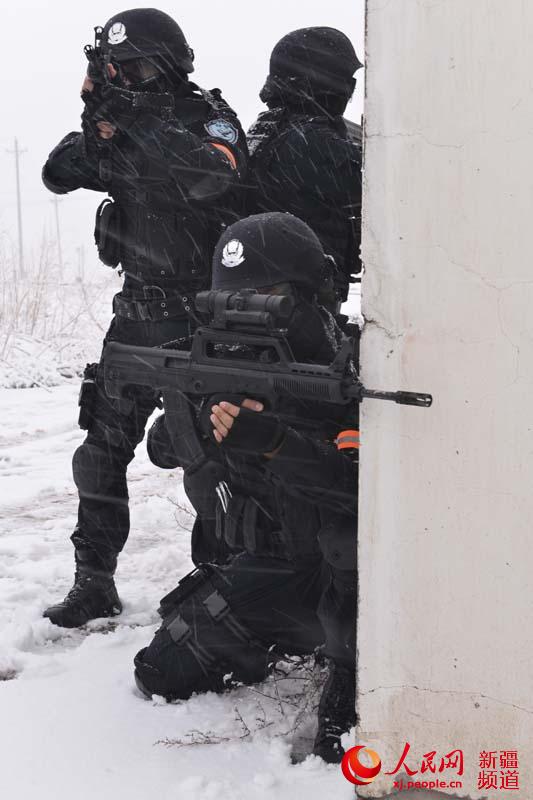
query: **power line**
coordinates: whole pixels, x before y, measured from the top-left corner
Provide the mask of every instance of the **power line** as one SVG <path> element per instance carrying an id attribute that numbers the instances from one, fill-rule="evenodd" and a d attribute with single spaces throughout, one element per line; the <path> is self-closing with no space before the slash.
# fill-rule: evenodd
<path id="1" fill-rule="evenodd" d="M 85 276 L 85 247 L 82 243 L 77 249 L 78 257 L 78 276 L 83 283 Z"/>

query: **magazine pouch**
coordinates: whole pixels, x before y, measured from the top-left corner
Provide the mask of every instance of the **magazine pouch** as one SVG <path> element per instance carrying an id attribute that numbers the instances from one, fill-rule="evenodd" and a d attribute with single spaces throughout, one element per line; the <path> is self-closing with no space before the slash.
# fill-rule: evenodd
<path id="1" fill-rule="evenodd" d="M 96 379 L 98 364 L 96 363 L 86 364 L 84 372 L 79 394 L 78 404 L 80 409 L 78 422 L 79 426 L 82 430 L 89 430 L 92 419 L 94 406 L 98 390 L 96 383 Z"/>
<path id="2" fill-rule="evenodd" d="M 113 268 L 117 267 L 120 261 L 120 231 L 118 207 L 111 199 L 106 198 L 99 205 L 96 212 L 94 236 L 100 260 L 106 265 Z"/>

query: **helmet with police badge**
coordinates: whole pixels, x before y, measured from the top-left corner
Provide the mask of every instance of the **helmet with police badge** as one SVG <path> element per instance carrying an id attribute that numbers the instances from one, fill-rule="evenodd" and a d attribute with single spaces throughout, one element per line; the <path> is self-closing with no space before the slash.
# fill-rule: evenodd
<path id="1" fill-rule="evenodd" d="M 187 42 L 184 34 L 179 25 L 167 13 L 151 8 L 129 9 L 110 18 L 102 30 L 100 43 L 102 55 L 123 70 L 129 79 L 129 84 L 144 83 L 150 76 L 149 64 L 170 80 L 182 79 L 195 70 L 193 64 L 194 54 Z"/>
<path id="2" fill-rule="evenodd" d="M 316 292 L 322 284 L 327 273 L 327 263 L 323 248 L 318 238 L 308 225 L 292 214 L 279 212 L 270 212 L 247 217 L 229 226 L 221 236 L 216 246 L 213 259 L 212 289 L 238 291 L 245 288 L 264 289 L 286 282 Z"/>

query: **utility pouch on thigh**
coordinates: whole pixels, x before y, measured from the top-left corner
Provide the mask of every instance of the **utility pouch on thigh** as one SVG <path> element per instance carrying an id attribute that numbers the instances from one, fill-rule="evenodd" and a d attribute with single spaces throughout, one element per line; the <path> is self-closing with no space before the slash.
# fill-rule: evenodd
<path id="1" fill-rule="evenodd" d="M 117 267 L 120 261 L 120 226 L 118 206 L 111 200 L 107 198 L 97 207 L 95 222 L 94 236 L 100 260 L 106 265 L 113 268 Z"/>
<path id="2" fill-rule="evenodd" d="M 221 520 L 224 533 L 224 540 L 229 547 L 234 550 L 243 550 L 242 523 L 242 519 L 246 498 L 240 495 L 233 495 L 229 500 L 227 508 Z"/>
<path id="3" fill-rule="evenodd" d="M 190 572 L 180 580 L 176 588 L 162 598 L 158 609 L 158 613 L 163 620 L 172 612 L 190 595 L 197 591 L 200 586 L 205 583 L 209 571 L 207 566 L 202 566 L 202 568 L 198 568 Z"/>
<path id="4" fill-rule="evenodd" d="M 92 418 L 92 414 L 98 390 L 96 385 L 97 363 L 86 364 L 84 372 L 79 394 L 78 404 L 80 409 L 78 421 L 79 427 L 83 430 L 89 430 L 90 425 Z"/>
<path id="5" fill-rule="evenodd" d="M 256 498 L 234 495 L 230 499 L 225 514 L 219 503 L 217 507 L 217 535 L 219 539 L 222 531 L 224 540 L 228 547 L 235 551 L 244 551 L 252 555 L 257 555 L 279 557 L 286 557 L 286 550 L 281 533 L 274 524 L 272 518 Z"/>

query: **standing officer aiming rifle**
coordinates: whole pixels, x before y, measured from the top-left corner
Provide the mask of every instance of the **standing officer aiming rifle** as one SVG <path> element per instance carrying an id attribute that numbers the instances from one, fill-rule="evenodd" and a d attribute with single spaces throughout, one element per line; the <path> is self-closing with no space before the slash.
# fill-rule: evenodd
<path id="1" fill-rule="evenodd" d="M 208 287 L 212 248 L 219 235 L 222 221 L 231 211 L 231 189 L 238 186 L 246 164 L 246 142 L 237 118 L 217 90 L 203 91 L 188 79 L 193 69 L 193 54 L 178 24 L 167 15 L 155 9 L 132 9 L 113 16 L 97 34 L 95 46 L 86 48 L 90 68 L 82 86 L 82 133 L 69 133 L 51 153 L 43 169 L 43 183 L 59 195 L 82 187 L 109 194 L 97 211 L 95 237 L 101 260 L 112 267 L 120 266 L 125 281 L 113 304 L 114 316 L 105 340 L 151 347 L 192 333 L 195 326 L 191 299 L 197 291 Z M 64 600 L 44 612 L 54 624 L 74 628 L 93 618 L 118 614 L 122 609 L 113 578 L 118 556 L 129 534 L 129 518 L 126 470 L 143 435 L 146 421 L 159 400 L 150 388 L 138 387 L 120 402 L 106 395 L 100 364 L 87 366 L 80 401 L 80 423 L 88 435 L 73 457 L 73 475 L 80 495 L 78 522 L 71 538 L 75 547 L 76 571 L 74 585 Z"/>

